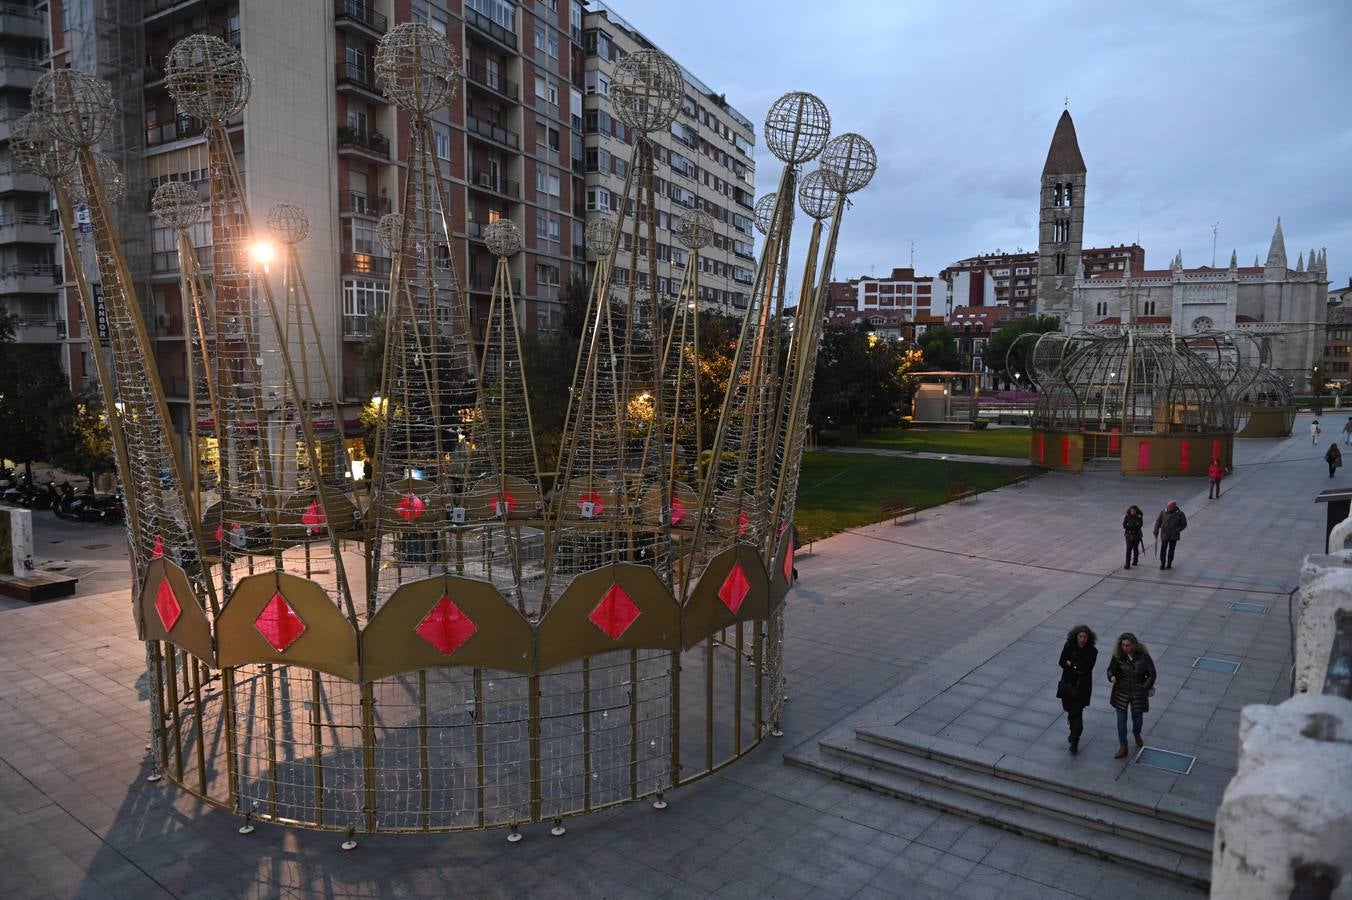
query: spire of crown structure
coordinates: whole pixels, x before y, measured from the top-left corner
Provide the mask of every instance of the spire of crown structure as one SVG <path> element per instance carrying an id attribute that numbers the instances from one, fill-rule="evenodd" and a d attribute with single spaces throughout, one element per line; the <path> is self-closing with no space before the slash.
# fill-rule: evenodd
<path id="1" fill-rule="evenodd" d="M 1312 247 L 1307 257 L 1308 265 L 1308 271 L 1313 272 L 1318 271 L 1316 260 L 1317 259 L 1316 252 Z"/>
<path id="2" fill-rule="evenodd" d="M 1265 267 L 1272 268 L 1286 268 L 1287 264 L 1286 251 L 1280 217 L 1278 217 L 1271 243 Z"/>
<path id="3" fill-rule="evenodd" d="M 1327 248 L 1321 248 L 1320 255 L 1320 262 L 1319 269 L 1321 273 L 1327 273 Z"/>
<path id="4" fill-rule="evenodd" d="M 1087 168 L 1080 151 L 1073 121 L 1067 109 L 1063 110 L 1056 127 L 1043 170 L 1044 175 L 1055 173 L 1061 174 L 1078 173 L 1087 173 Z"/>

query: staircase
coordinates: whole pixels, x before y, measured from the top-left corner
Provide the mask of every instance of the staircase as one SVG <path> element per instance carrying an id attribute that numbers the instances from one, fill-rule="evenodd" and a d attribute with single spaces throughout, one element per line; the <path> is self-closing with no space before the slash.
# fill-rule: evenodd
<path id="1" fill-rule="evenodd" d="M 857 728 L 851 738 L 824 738 L 815 752 L 803 749 L 786 755 L 786 761 L 842 781 L 1188 884 L 1205 889 L 1210 881 L 1214 812 L 1195 802 L 1167 795 L 1123 796 L 1123 786 L 1106 778 L 1076 775 L 1073 783 L 1066 771 L 896 726 Z"/>

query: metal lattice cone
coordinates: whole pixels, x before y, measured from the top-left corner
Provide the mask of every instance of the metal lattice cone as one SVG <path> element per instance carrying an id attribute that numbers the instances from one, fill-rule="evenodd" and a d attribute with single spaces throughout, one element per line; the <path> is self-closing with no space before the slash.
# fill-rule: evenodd
<path id="1" fill-rule="evenodd" d="M 109 134 L 115 122 L 117 110 L 110 87 L 106 81 L 73 69 L 65 68 L 47 72 L 39 78 L 31 92 L 32 109 L 41 116 L 41 122 L 52 138 L 78 148 L 91 147 Z"/>
<path id="2" fill-rule="evenodd" d="M 443 35 L 424 25 L 416 23 L 403 23 L 390 30 L 379 42 L 374 65 L 377 85 L 393 103 L 401 108 L 423 116 L 447 105 L 455 97 L 460 77 L 460 61 L 456 51 Z"/>
<path id="3" fill-rule="evenodd" d="M 166 86 L 178 107 L 185 114 L 204 121 L 223 123 L 243 110 L 248 102 L 251 90 L 251 79 L 240 52 L 220 38 L 211 35 L 197 34 L 182 39 L 173 45 L 166 60 Z"/>

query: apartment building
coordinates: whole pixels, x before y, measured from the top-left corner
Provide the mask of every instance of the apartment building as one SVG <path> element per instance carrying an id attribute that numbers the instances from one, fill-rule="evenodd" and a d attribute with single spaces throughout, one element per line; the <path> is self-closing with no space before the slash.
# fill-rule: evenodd
<path id="1" fill-rule="evenodd" d="M 668 132 L 652 135 L 656 159 L 655 175 L 657 246 L 649 249 L 647 234 L 638 235 L 638 287 L 649 290 L 648 253 L 657 253 L 657 294 L 666 297 L 675 296 L 691 253 L 673 238 L 683 212 L 702 208 L 716 222 L 712 244 L 699 252 L 700 306 L 737 315 L 746 309 L 755 269 L 754 236 L 754 125 L 723 97 L 682 67 L 686 88 L 682 109 Z M 657 46 L 601 0 L 590 0 L 583 15 L 584 93 L 582 100 L 583 161 L 586 215 L 615 215 L 622 200 L 634 134 L 610 114 L 608 96 L 615 65 L 628 53 Z M 627 292 L 628 271 L 635 247 L 632 219 L 623 232 L 612 278 L 613 289 Z"/>
<path id="2" fill-rule="evenodd" d="M 347 430 L 355 431 L 359 409 L 379 387 L 368 379 L 362 352 L 389 300 L 391 259 L 375 236 L 380 216 L 399 209 L 408 147 L 408 117 L 387 101 L 376 84 L 374 62 L 379 39 L 399 22 L 418 21 L 444 33 L 463 61 L 464 81 L 456 101 L 433 116 L 434 149 L 447 183 L 453 246 L 435 251 L 453 260 L 469 297 L 471 326 L 482 337 L 496 263 L 482 241 L 484 226 L 501 217 L 517 222 L 526 246 L 511 262 L 519 319 L 528 330 L 550 329 L 560 321 L 559 293 L 574 278 L 585 277 L 582 231 L 582 4 L 576 0 L 547 0 L 519 5 L 501 0 L 294 0 L 283 3 L 252 3 L 235 0 L 53 0 L 35 5 L 40 62 L 46 54 L 43 35 L 50 35 L 52 67 L 70 65 L 110 79 L 122 110 L 120 126 L 101 149 L 114 155 L 126 176 L 128 194 L 117 216 L 176 425 L 186 431 L 187 390 L 184 315 L 174 234 L 146 215 L 154 188 L 171 179 L 197 184 L 206 197 L 209 172 L 203 123 L 179 114 L 165 86 L 164 59 L 175 42 L 189 34 L 215 34 L 241 50 L 254 80 L 250 103 L 227 127 L 255 222 L 260 226 L 278 201 L 299 204 L 311 219 L 310 237 L 298 247 L 327 358 L 337 378 Z M 68 369 L 76 386 L 94 377 L 74 286 L 68 283 L 55 319 L 67 324 Z M 211 228 L 204 221 L 189 234 L 204 267 L 211 272 Z M 44 215 L 48 206 L 44 184 L 4 173 L 0 184 L 30 188 Z M 14 254 L 53 282 L 50 236 L 43 218 L 49 256 Z M 26 308 L 40 313 L 39 301 L 25 299 Z"/>
<path id="3" fill-rule="evenodd" d="M 45 180 L 16 170 L 8 148 L 12 124 L 29 111 L 29 93 L 44 70 L 48 53 L 45 4 L 28 0 L 9 0 L 0 7 L 0 310 L 18 317 L 17 339 L 26 342 L 49 345 L 55 353 L 64 342 L 64 318 L 58 314 L 61 270 L 55 263 L 55 240 L 50 227 L 50 203 Z"/>
<path id="4" fill-rule="evenodd" d="M 882 277 L 862 276 L 843 282 L 832 282 L 829 289 L 831 296 L 839 298 L 835 301 L 835 312 L 841 312 L 848 308 L 863 313 L 871 312 L 900 314 L 913 322 L 930 315 L 943 315 L 942 307 L 935 304 L 936 279 L 932 276 L 917 276 L 912 268 L 892 268 L 890 275 Z"/>
<path id="5" fill-rule="evenodd" d="M 978 255 L 954 262 L 939 273 L 945 297 L 944 306 L 949 311 L 962 307 L 1001 306 L 1023 307 L 1024 312 L 1038 308 L 1038 253 L 1019 251 L 1011 253 L 998 250 L 992 253 Z M 1145 250 L 1138 244 L 1132 243 L 1099 248 L 1085 248 L 1080 253 L 1080 261 L 1088 275 L 1122 269 L 1128 265 L 1137 270 L 1144 268 Z"/>

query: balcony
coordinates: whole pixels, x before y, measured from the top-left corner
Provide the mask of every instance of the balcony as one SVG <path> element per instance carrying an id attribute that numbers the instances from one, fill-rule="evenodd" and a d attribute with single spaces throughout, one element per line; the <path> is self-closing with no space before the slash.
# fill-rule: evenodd
<path id="1" fill-rule="evenodd" d="M 48 215 L 34 214 L 0 213 L 0 245 L 12 243 L 31 243 L 50 244 L 52 239 Z"/>
<path id="2" fill-rule="evenodd" d="M 162 125 L 146 127 L 146 144 L 148 148 L 201 136 L 205 130 L 205 125 L 200 121 L 186 117 L 182 117 Z"/>
<path id="3" fill-rule="evenodd" d="M 520 200 L 521 194 L 521 187 L 519 182 L 482 171 L 473 171 L 470 183 L 473 188 L 490 192 L 516 200 Z"/>
<path id="4" fill-rule="evenodd" d="M 467 133 L 509 148 L 515 151 L 520 149 L 520 138 L 517 133 L 500 127 L 478 118 L 471 114 L 466 114 L 465 121 L 465 126 Z M 472 11 L 467 8 L 467 13 Z"/>
<path id="5" fill-rule="evenodd" d="M 373 40 L 377 40 L 384 35 L 388 27 L 387 18 L 382 14 L 375 12 L 371 4 L 362 0 L 335 0 L 335 25 L 340 29 L 349 29 L 364 35 Z"/>
<path id="6" fill-rule="evenodd" d="M 46 67 L 39 61 L 25 57 L 7 56 L 0 56 L 0 89 L 21 89 L 31 91 L 42 74 L 46 71 Z"/>
<path id="7" fill-rule="evenodd" d="M 353 191 L 347 191 L 340 194 L 340 212 L 373 217 L 378 217 L 388 214 L 391 210 L 391 203 L 388 197 L 372 197 L 363 192 Z"/>
<path id="8" fill-rule="evenodd" d="M 345 314 L 343 318 L 343 338 L 358 339 L 363 339 L 371 336 L 374 316 L 350 314 Z"/>
<path id="9" fill-rule="evenodd" d="M 495 277 L 491 274 L 472 274 L 468 281 L 467 288 L 471 291 L 485 293 L 492 293 Z M 521 297 L 521 278 L 512 278 L 511 283 L 514 296 Z"/>
<path id="10" fill-rule="evenodd" d="M 336 66 L 336 73 L 335 78 L 336 88 L 339 92 L 354 91 L 369 99 L 382 103 L 386 102 L 386 98 L 376 84 L 374 75 L 370 68 L 347 62 L 338 62 Z"/>
<path id="11" fill-rule="evenodd" d="M 56 343 L 65 339 L 67 332 L 66 322 L 47 314 L 28 315 L 20 314 L 17 318 L 17 337 L 19 341 L 27 343 Z"/>
<path id="12" fill-rule="evenodd" d="M 337 143 L 339 155 L 354 155 L 383 162 L 389 160 L 390 156 L 389 140 L 377 132 L 368 133 L 340 125 L 337 130 Z"/>
<path id="13" fill-rule="evenodd" d="M 360 253 L 345 253 L 341 255 L 342 265 L 342 272 L 345 274 L 367 276 L 388 276 L 392 268 L 392 258 Z"/>
<path id="14" fill-rule="evenodd" d="M 18 6 L 0 5 L 0 34 L 4 34 L 7 38 L 20 38 L 36 40 L 43 40 L 47 38 L 45 26 L 45 17 L 33 10 Z"/>
<path id="15" fill-rule="evenodd" d="M 517 35 L 473 9 L 465 6 L 464 13 L 464 18 L 466 25 L 487 36 L 510 49 L 514 53 L 518 51 Z"/>
<path id="16" fill-rule="evenodd" d="M 467 80 L 484 87 L 515 103 L 519 102 L 519 86 L 514 82 L 488 70 L 482 63 L 474 60 L 467 60 L 464 69 Z"/>
<path id="17" fill-rule="evenodd" d="M 60 267 L 50 264 L 12 264 L 0 268 L 0 294 L 55 293 L 62 280 L 62 272 Z"/>

